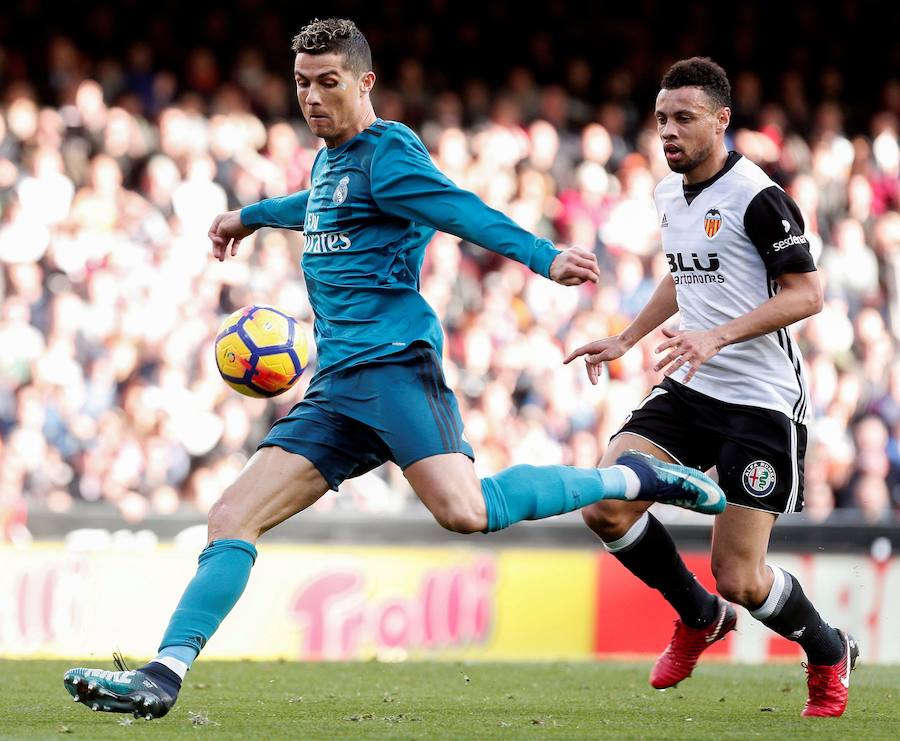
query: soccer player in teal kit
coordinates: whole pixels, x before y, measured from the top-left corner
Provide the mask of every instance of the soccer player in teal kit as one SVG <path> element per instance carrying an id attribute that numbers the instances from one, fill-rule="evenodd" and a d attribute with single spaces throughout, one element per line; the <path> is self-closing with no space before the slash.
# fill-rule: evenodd
<path id="1" fill-rule="evenodd" d="M 439 320 L 417 289 L 425 247 L 437 228 L 526 264 L 530 269 L 566 286 L 599 279 L 595 256 L 577 248 L 559 251 L 456 186 L 437 170 L 419 139 L 403 124 L 377 119 L 368 96 L 375 81 L 368 44 L 351 20 L 331 19 L 310 23 L 294 39 L 296 89 L 300 107 L 311 129 L 326 145 L 315 158 L 310 190 L 269 200 L 217 216 L 209 232 L 216 259 L 236 254 L 241 240 L 262 226 L 302 229 L 306 236 L 302 266 L 314 315 L 319 367 L 303 400 L 272 428 L 242 472 L 209 513 L 209 540 L 199 559 L 199 565 L 168 625 L 156 658 L 136 671 L 128 671 L 117 657 L 120 672 L 80 668 L 67 671 L 63 682 L 75 699 L 95 709 L 159 718 L 173 706 L 187 669 L 243 592 L 257 554 L 255 543 L 261 534 L 306 508 L 343 481 L 391 460 L 400 466 L 413 489 L 442 527 L 461 533 L 498 530 L 524 519 L 537 519 L 570 511 L 606 498 L 658 500 L 710 513 L 724 510 L 722 490 L 702 473 L 637 454 L 625 454 L 606 470 L 517 465 L 483 481 L 477 477 L 454 395 L 445 384 L 440 362 L 443 339 Z"/>

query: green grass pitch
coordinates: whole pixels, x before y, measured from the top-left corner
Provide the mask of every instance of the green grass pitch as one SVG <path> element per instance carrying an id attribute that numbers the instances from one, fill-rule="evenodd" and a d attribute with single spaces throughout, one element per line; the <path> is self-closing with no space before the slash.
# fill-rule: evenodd
<path id="1" fill-rule="evenodd" d="M 617 738 L 644 739 L 897 739 L 900 734 L 900 667 L 864 667 L 854 673 L 849 709 L 842 719 L 807 720 L 799 717 L 806 696 L 803 670 L 796 664 L 757 666 L 700 665 L 694 678 L 669 691 L 656 692 L 647 685 L 648 663 L 440 663 L 436 662 L 324 664 L 200 661 L 189 675 L 177 706 L 165 718 L 149 722 L 128 716 L 96 713 L 72 701 L 62 686 L 63 670 L 81 662 L 39 661 L 0 661 L 0 738 L 35 739 L 256 739 L 577 739 Z"/>

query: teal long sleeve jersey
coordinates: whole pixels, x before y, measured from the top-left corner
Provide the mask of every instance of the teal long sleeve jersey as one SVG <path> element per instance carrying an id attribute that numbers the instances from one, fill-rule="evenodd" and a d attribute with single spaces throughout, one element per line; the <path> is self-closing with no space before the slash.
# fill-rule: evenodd
<path id="1" fill-rule="evenodd" d="M 306 240 L 301 263 L 313 312 L 319 373 L 326 373 L 388 356 L 417 341 L 424 341 L 442 354 L 443 334 L 438 317 L 419 292 L 421 270 L 426 246 L 436 230 L 450 233 L 527 265 L 531 270 L 548 278 L 551 263 L 559 252 L 550 241 L 536 237 L 452 182 L 436 168 L 422 142 L 405 124 L 380 120 L 339 147 L 321 149 L 313 165 L 310 190 L 279 198 L 268 199 L 241 209 L 240 219 L 247 228 L 278 227 L 305 231 Z"/>

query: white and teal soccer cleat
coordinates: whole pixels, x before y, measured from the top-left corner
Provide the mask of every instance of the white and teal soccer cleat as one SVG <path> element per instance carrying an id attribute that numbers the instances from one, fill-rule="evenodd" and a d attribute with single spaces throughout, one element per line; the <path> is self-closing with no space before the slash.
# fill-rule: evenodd
<path id="1" fill-rule="evenodd" d="M 718 514 L 724 511 L 727 504 L 726 496 L 717 483 L 701 471 L 685 466 L 663 462 L 651 455 L 635 450 L 628 450 L 615 461 L 619 465 L 625 465 L 636 473 L 641 483 L 641 488 L 636 500 L 655 501 L 673 505 L 707 514 Z"/>
<path id="2" fill-rule="evenodd" d="M 120 656 L 114 654 L 114 659 L 119 671 L 111 671 L 87 668 L 74 668 L 67 671 L 63 679 L 65 687 L 75 702 L 80 702 L 96 711 L 123 713 L 132 713 L 136 718 L 142 717 L 148 720 L 162 717 L 174 706 L 176 699 L 163 689 L 149 676 L 140 670 L 129 670 Z"/>

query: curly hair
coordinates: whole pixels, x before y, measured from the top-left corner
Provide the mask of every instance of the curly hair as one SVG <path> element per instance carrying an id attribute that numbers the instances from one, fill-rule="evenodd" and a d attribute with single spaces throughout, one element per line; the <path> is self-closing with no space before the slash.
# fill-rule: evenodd
<path id="1" fill-rule="evenodd" d="M 357 75 L 361 75 L 372 69 L 372 63 L 370 47 L 365 37 L 352 20 L 331 17 L 324 20 L 314 19 L 303 27 L 297 35 L 293 37 L 291 49 L 296 53 L 305 53 L 315 55 L 335 52 L 344 55 L 347 67 Z"/>
<path id="2" fill-rule="evenodd" d="M 731 106 L 731 87 L 724 69 L 708 57 L 693 57 L 676 62 L 668 69 L 663 77 L 660 85 L 662 89 L 675 89 L 685 87 L 701 87 L 717 108 Z"/>

